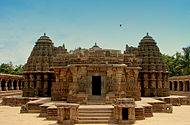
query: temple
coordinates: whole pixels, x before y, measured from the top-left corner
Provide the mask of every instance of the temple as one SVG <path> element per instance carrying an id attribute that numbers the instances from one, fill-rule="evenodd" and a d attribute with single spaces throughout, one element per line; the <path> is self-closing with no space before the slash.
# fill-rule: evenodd
<path id="1" fill-rule="evenodd" d="M 135 122 L 135 120 L 142 120 L 146 117 L 152 117 L 154 112 L 159 112 L 172 113 L 172 105 L 189 104 L 190 98 L 185 97 L 181 98 L 177 97 L 173 98 L 170 97 L 170 88 L 176 90 L 175 80 L 174 82 L 174 86 L 172 81 L 168 82 L 168 74 L 166 65 L 162 59 L 159 49 L 154 39 L 147 33 L 139 43 L 139 47 L 129 47 L 127 44 L 125 51 L 103 48 L 96 43 L 90 48 L 79 48 L 69 51 L 65 48 L 65 43 L 61 46 L 55 47 L 51 39 L 45 34 L 39 38 L 35 44 L 31 53 L 24 67 L 22 82 L 14 82 L 14 80 L 6 82 L 4 78 L 0 80 L 2 90 L 4 91 L 8 89 L 23 89 L 22 97 L 9 97 L 3 98 L 2 105 L 21 106 L 20 113 L 40 113 L 39 117 L 46 117 L 46 119 L 57 120 L 58 123 L 70 125 L 90 123 L 94 124 L 98 123 L 121 124 L 131 124 Z M 158 97 L 156 98 L 142 98 L 144 97 Z M 190 90 L 187 86 L 186 90 Z"/>
<path id="2" fill-rule="evenodd" d="M 102 100 L 98 103 L 112 103 L 115 98 L 133 98 L 139 101 L 141 96 L 146 96 L 150 97 L 159 96 L 168 96 L 169 94 L 168 75 L 165 64 L 161 58 L 161 54 L 153 38 L 147 34 L 140 42 L 138 48 L 126 46 L 126 49 L 123 54 L 120 50 L 108 49 L 104 49 L 100 47 L 95 42 L 95 45 L 88 49 L 79 48 L 72 51 L 68 52 L 63 43 L 63 46 L 55 47 L 51 39 L 45 34 L 38 39 L 28 59 L 24 69 L 25 85 L 23 89 L 23 96 L 30 97 L 36 96 L 43 97 L 51 97 L 52 100 L 63 100 L 69 102 L 73 102 L 87 104 L 90 102 L 97 102 L 94 100 Z"/>
<path id="3" fill-rule="evenodd" d="M 159 97 L 165 96 L 169 96 L 169 91 L 168 76 L 167 67 L 161 57 L 161 54 L 157 45 L 156 44 L 155 40 L 150 36 L 147 34 L 140 42 L 138 48 L 130 47 L 127 44 L 125 53 L 131 53 L 135 54 L 137 58 L 141 60 L 140 65 L 141 69 L 142 68 L 139 73 L 138 81 L 140 82 L 141 88 L 141 96 L 150 97 L 158 96 Z"/>

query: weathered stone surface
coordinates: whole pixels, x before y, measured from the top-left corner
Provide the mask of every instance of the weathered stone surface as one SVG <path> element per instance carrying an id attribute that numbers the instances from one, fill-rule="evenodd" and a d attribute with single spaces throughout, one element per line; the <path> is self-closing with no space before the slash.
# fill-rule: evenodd
<path id="1" fill-rule="evenodd" d="M 139 73 L 139 77 L 138 79 L 140 83 L 141 87 L 141 96 L 149 97 L 160 96 L 168 96 L 169 94 L 168 71 L 167 73 L 167 70 L 166 65 L 162 59 L 161 56 L 161 54 L 157 45 L 156 44 L 155 40 L 150 36 L 148 34 L 144 37 L 143 38 L 139 44 L 138 48 L 137 48 L 126 46 L 126 50 L 125 53 L 131 53 L 136 55 L 141 61 L 139 66 L 142 68 Z"/>
<path id="2" fill-rule="evenodd" d="M 63 103 L 61 104 L 62 103 L 56 105 L 57 107 L 57 112 L 58 118 L 57 116 L 58 123 L 67 124 L 73 124 L 78 123 L 78 112 L 79 104 L 67 103 Z"/>
<path id="3" fill-rule="evenodd" d="M 131 124 L 135 122 L 135 102 L 133 98 L 118 98 L 120 99 L 116 99 L 114 107 L 114 118 L 116 123 L 123 124 Z"/>
<path id="4" fill-rule="evenodd" d="M 12 96 L 8 96 L 3 98 L 1 103 L 2 105 L 15 106 L 20 106 L 25 105 L 27 102 L 32 101 L 37 99 L 35 98 L 24 97 Z"/>

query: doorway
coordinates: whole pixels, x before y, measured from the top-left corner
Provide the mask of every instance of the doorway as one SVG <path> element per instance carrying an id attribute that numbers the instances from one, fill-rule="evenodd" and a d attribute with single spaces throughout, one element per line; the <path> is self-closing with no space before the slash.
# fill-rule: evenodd
<path id="1" fill-rule="evenodd" d="M 128 108 L 122 108 L 122 120 L 128 120 Z"/>
<path id="2" fill-rule="evenodd" d="M 92 76 L 92 95 L 101 95 L 101 76 Z"/>

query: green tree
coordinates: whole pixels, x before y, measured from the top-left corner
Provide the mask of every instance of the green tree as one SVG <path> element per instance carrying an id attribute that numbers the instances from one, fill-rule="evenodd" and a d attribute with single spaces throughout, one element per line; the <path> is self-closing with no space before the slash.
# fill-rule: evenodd
<path id="1" fill-rule="evenodd" d="M 12 62 L 8 62 L 10 63 L 5 64 L 7 63 L 2 63 L 0 66 L 0 73 L 11 74 L 16 74 L 17 75 L 22 74 L 23 70 L 23 65 L 19 65 L 13 66 Z"/>
<path id="2" fill-rule="evenodd" d="M 14 69 L 14 73 L 13 74 L 19 75 L 23 73 L 23 65 L 16 65 Z"/>
<path id="3" fill-rule="evenodd" d="M 183 55 L 181 61 L 181 66 L 183 75 L 190 75 L 190 46 L 188 47 L 183 48 Z"/>
<path id="4" fill-rule="evenodd" d="M 190 47 L 186 47 L 182 49 L 183 51 L 183 53 L 176 52 L 175 55 L 171 56 L 163 54 L 162 57 L 163 59 L 166 63 L 168 67 L 169 75 L 170 76 L 188 75 L 190 75 Z"/>
<path id="5" fill-rule="evenodd" d="M 13 66 L 12 62 L 7 63 L 9 64 L 3 63 L 0 65 L 0 71 L 1 73 L 12 74 L 13 72 L 14 67 Z"/>

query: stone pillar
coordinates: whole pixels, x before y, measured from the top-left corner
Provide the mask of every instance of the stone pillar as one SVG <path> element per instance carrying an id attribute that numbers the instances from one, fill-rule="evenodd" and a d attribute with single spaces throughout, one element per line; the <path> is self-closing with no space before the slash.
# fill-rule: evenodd
<path id="1" fill-rule="evenodd" d="M 21 80 L 20 82 L 20 90 L 22 90 L 22 86 L 23 82 Z"/>
<path id="2" fill-rule="evenodd" d="M 177 81 L 177 91 L 181 91 L 179 89 L 179 85 L 180 85 L 179 81 Z"/>
<path id="3" fill-rule="evenodd" d="M 31 74 L 30 73 L 29 78 L 30 83 L 29 88 L 34 88 L 34 83 L 33 74 Z"/>
<path id="4" fill-rule="evenodd" d="M 19 86 L 18 83 L 19 81 L 17 79 L 16 84 L 16 90 L 19 90 Z"/>
<path id="5" fill-rule="evenodd" d="M 185 81 L 182 81 L 183 87 L 183 91 L 186 91 L 186 85 Z"/>
<path id="6" fill-rule="evenodd" d="M 148 74 L 144 74 L 144 88 L 148 88 Z"/>
<path id="7" fill-rule="evenodd" d="M 158 88 L 163 88 L 162 83 L 162 74 L 160 73 L 158 73 Z"/>
<path id="8" fill-rule="evenodd" d="M 41 79 L 41 75 L 39 74 L 37 74 L 36 85 L 37 90 L 39 88 L 40 88 Z"/>
<path id="9" fill-rule="evenodd" d="M 151 84 L 152 88 L 156 88 L 156 84 L 155 73 L 152 73 L 151 76 Z"/>
<path id="10" fill-rule="evenodd" d="M 58 123 L 64 124 L 67 125 L 73 125 L 77 123 L 78 123 L 78 112 L 79 104 L 69 103 L 63 103 L 55 106 L 57 106 L 57 115 L 58 113 L 57 119 Z"/>
<path id="11" fill-rule="evenodd" d="M 121 124 L 133 124 L 135 121 L 135 102 L 133 98 L 118 98 L 115 103 L 114 106 L 114 119 L 116 123 Z"/>
<path id="12" fill-rule="evenodd" d="M 2 80 L 1 78 L 0 81 L 0 91 L 2 91 L 2 82 L 1 84 Z"/>
<path id="13" fill-rule="evenodd" d="M 14 90 L 14 85 L 13 87 L 14 80 L 12 80 L 11 83 L 11 90 Z"/>
<path id="14" fill-rule="evenodd" d="M 171 81 L 172 85 L 172 91 L 174 91 L 174 81 Z"/>
<path id="15" fill-rule="evenodd" d="M 43 95 L 45 96 L 49 95 L 47 94 L 48 88 L 48 74 L 44 74 L 44 82 L 43 91 Z"/>
<path id="16" fill-rule="evenodd" d="M 8 81 L 5 81 L 5 91 L 8 91 Z"/>

